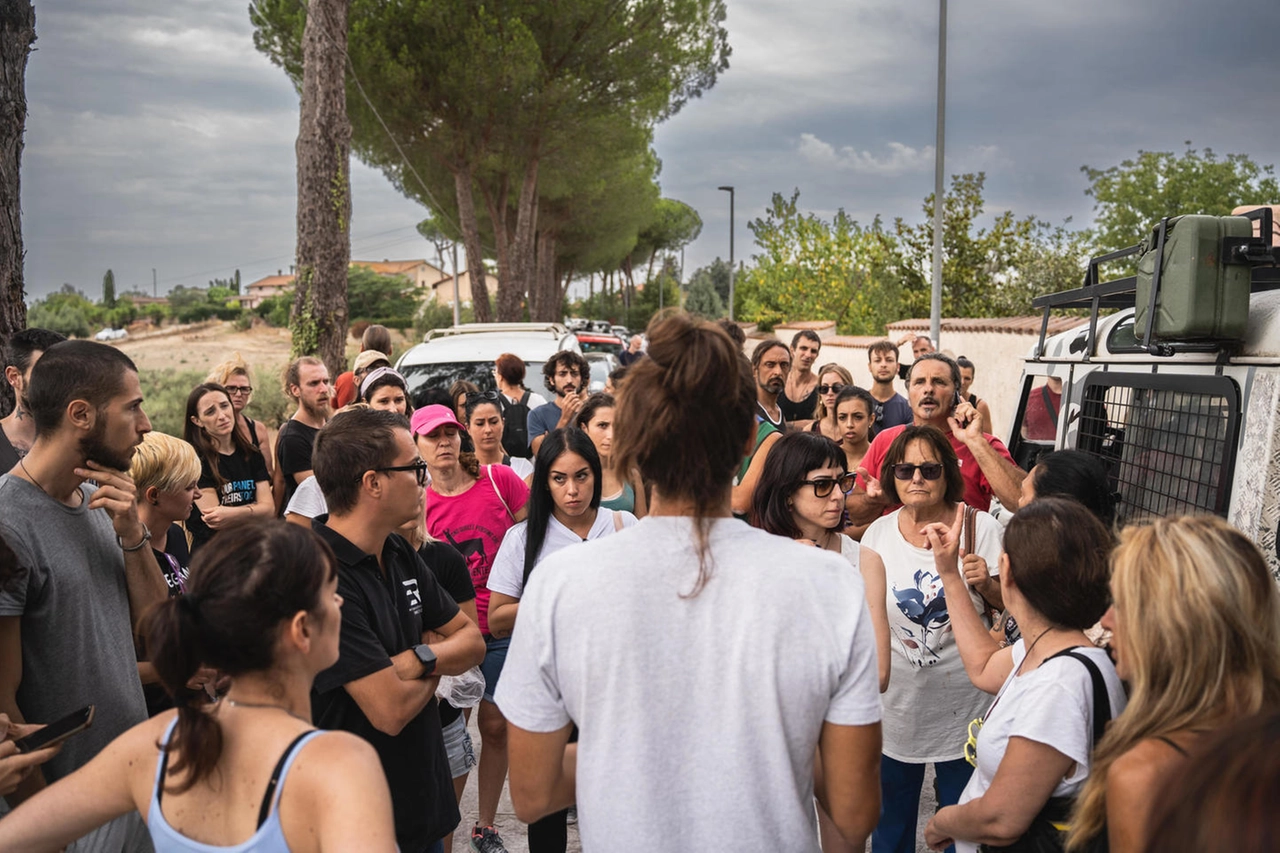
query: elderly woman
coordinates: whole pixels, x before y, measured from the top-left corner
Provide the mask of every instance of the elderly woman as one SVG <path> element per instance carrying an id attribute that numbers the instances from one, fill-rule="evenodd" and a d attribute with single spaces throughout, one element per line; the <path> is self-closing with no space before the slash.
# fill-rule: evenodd
<path id="1" fill-rule="evenodd" d="M 926 764 L 935 764 L 941 807 L 956 803 L 972 772 L 964 757 L 962 732 L 965 723 L 981 715 L 988 701 L 965 677 L 964 664 L 955 645 L 950 608 L 972 608 L 977 614 L 984 611 L 979 592 L 994 582 L 971 569 L 964 574 L 966 596 L 947 593 L 938 575 L 924 530 L 931 523 L 951 524 L 963 507 L 964 483 L 955 451 L 941 431 L 929 426 L 908 426 L 895 438 L 878 473 L 890 501 L 903 506 L 871 523 L 861 543 L 881 557 L 886 571 L 888 616 L 892 641 L 891 680 L 883 698 L 882 814 L 872 839 L 874 853 L 914 853 L 919 799 Z M 961 533 L 968 553 L 979 554 L 994 573 L 1001 553 L 1001 525 L 988 514 L 969 509 L 963 513 Z"/>
<path id="2" fill-rule="evenodd" d="M 970 723 L 966 756 L 976 767 L 957 804 L 939 810 L 926 828 L 925 839 L 935 850 L 953 840 L 961 853 L 976 853 L 980 845 L 1062 843 L 1062 833 L 1052 825 L 1068 820 L 1072 799 L 1090 775 L 1092 751 L 1107 723 L 1123 710 L 1126 701 L 1122 684 L 1106 652 L 1093 646 L 1083 631 L 1099 619 L 1109 603 L 1107 558 L 1112 542 L 1109 530 L 1082 505 L 1066 498 L 1042 498 L 1019 510 L 1007 528 L 1000 568 L 1007 606 L 1023 628 L 1024 637 L 1009 646 L 992 638 L 977 613 L 958 607 L 950 620 L 965 669 L 973 685 L 996 697 L 983 715 Z M 968 592 L 957 564 L 962 513 L 958 510 L 953 524 L 931 524 L 925 529 L 945 591 L 956 598 Z M 978 555 L 965 555 L 965 563 L 979 563 Z"/>
<path id="3" fill-rule="evenodd" d="M 1148 850 L 1151 810 L 1162 781 L 1184 773 L 1191 755 L 1216 731 L 1245 716 L 1280 706 L 1280 596 L 1263 556 L 1247 537 L 1217 517 L 1176 517 L 1126 529 L 1112 558 L 1112 605 L 1101 621 L 1111 632 L 1117 672 L 1131 686 L 1128 708 L 1107 730 L 1092 758 L 1092 771 L 1078 799 L 1068 847 L 1073 850 L 1100 849 L 1104 839 L 1113 853 Z"/>

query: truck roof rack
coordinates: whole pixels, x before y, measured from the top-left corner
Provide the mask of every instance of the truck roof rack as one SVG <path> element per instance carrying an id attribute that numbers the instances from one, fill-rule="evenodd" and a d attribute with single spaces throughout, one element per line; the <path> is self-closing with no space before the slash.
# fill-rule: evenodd
<path id="1" fill-rule="evenodd" d="M 1033 308 L 1043 309 L 1040 335 L 1033 359 L 1043 357 L 1051 312 L 1055 309 L 1086 309 L 1090 310 L 1088 332 L 1082 359 L 1089 361 L 1094 349 L 1099 310 L 1136 307 L 1137 275 L 1101 282 L 1099 271 L 1102 264 L 1139 254 L 1149 247 L 1139 244 L 1090 259 L 1081 288 L 1036 297 L 1032 302 Z M 1272 246 L 1273 214 L 1271 207 L 1262 207 L 1240 215 L 1261 223 L 1258 237 L 1223 237 L 1220 256 L 1223 264 L 1246 264 L 1251 266 L 1251 293 L 1280 289 L 1280 247 Z M 1182 342 L 1174 344 L 1151 341 L 1156 312 L 1155 308 L 1161 284 L 1164 245 L 1170 219 L 1166 216 L 1156 228 L 1156 247 L 1161 259 L 1155 264 L 1145 327 L 1140 335 L 1135 331 L 1140 349 L 1154 355 L 1170 356 L 1179 351 L 1217 351 L 1223 345 L 1215 342 Z"/>

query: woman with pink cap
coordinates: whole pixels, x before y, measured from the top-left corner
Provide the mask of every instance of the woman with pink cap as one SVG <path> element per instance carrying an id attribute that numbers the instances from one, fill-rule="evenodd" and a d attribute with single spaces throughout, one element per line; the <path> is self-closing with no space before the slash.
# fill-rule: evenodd
<path id="1" fill-rule="evenodd" d="M 495 638 L 489 633 L 487 616 L 490 597 L 487 583 L 492 564 L 508 528 L 525 519 L 529 488 L 511 468 L 503 465 L 480 465 L 474 454 L 461 452 L 463 427 L 450 407 L 430 404 L 412 413 L 412 432 L 422 458 L 426 461 L 431 479 L 426 491 L 426 524 L 429 535 L 450 544 L 465 556 L 475 589 L 479 626 L 486 639 L 487 653 L 481 666 L 486 682 L 484 699 L 480 705 L 478 721 L 482 745 L 478 774 L 479 819 L 472 830 L 472 848 L 483 851 L 502 851 L 501 841 L 493 825 L 507 770 L 506 722 L 492 698 L 506 655 L 509 638 Z"/>

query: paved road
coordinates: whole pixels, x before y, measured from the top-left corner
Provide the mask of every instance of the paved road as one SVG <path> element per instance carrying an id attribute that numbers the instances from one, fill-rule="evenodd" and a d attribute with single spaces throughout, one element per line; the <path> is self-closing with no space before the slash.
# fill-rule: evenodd
<path id="1" fill-rule="evenodd" d="M 497 816 L 497 828 L 509 853 L 528 853 L 525 826 L 516 816 L 505 785 Z M 468 781 L 461 805 L 462 821 L 454 837 L 454 852 L 465 853 L 469 850 L 470 829 L 476 818 L 477 810 L 477 791 L 476 776 L 474 769 Z M 936 808 L 933 790 L 933 772 L 931 766 L 927 770 L 921 801 L 920 818 L 916 848 L 917 853 L 929 853 L 923 841 L 923 827 Z M 569 826 L 567 853 L 580 853 L 581 847 L 576 825 Z M 482 747 L 473 713 L 470 731 L 476 753 L 478 757 Z"/>

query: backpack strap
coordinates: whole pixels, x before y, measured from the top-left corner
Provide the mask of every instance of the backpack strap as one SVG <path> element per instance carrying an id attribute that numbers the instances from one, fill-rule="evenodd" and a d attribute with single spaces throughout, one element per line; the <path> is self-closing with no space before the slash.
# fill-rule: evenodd
<path id="1" fill-rule="evenodd" d="M 494 492 L 503 506 L 506 512 L 513 522 L 515 522 L 515 517 L 503 496 L 497 486 L 492 472 L 494 467 L 491 465 L 486 465 L 485 468 L 490 482 Z"/>
<path id="2" fill-rule="evenodd" d="M 1062 656 L 1070 657 L 1082 663 L 1089 672 L 1092 681 L 1093 691 L 1093 746 L 1097 745 L 1105 730 L 1106 723 L 1112 719 L 1112 713 L 1108 690 L 1103 676 L 1096 663 L 1086 655 L 1076 651 L 1079 647 L 1071 647 L 1053 655 L 1046 660 L 1052 660 Z"/>
<path id="3" fill-rule="evenodd" d="M 519 401 L 519 405 L 527 407 L 528 401 L 531 395 L 530 391 L 526 389 L 521 397 Z"/>

